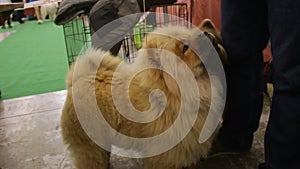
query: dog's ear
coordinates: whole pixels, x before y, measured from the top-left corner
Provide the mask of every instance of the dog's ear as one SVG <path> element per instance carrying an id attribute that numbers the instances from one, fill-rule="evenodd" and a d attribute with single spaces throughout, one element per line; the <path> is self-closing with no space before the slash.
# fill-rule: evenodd
<path id="1" fill-rule="evenodd" d="M 199 28 L 202 28 L 213 29 L 217 30 L 216 26 L 214 24 L 210 19 L 207 18 L 205 19 L 200 23 Z"/>
<path id="2" fill-rule="evenodd" d="M 206 32 L 208 32 L 214 35 L 214 37 L 217 41 L 218 44 L 217 45 L 219 49 L 218 53 L 219 53 L 221 61 L 222 61 L 223 65 L 226 65 L 228 61 L 228 57 L 226 52 L 222 44 L 222 40 L 220 32 L 215 25 L 210 19 L 204 19 L 200 24 L 198 28 L 203 31 Z"/>
<path id="3" fill-rule="evenodd" d="M 221 36 L 220 37 L 220 32 L 215 25 L 211 20 L 207 18 L 208 19 L 205 19 L 200 23 L 199 28 L 200 30 L 212 33 L 216 38 L 219 44 L 220 43 L 221 45 L 222 41 Z"/>
<path id="4" fill-rule="evenodd" d="M 146 49 L 147 51 L 147 55 L 146 53 L 147 59 L 148 61 L 149 59 L 151 64 L 156 66 L 157 67 L 161 67 L 161 59 L 166 59 L 165 55 L 167 55 L 171 53 L 175 53 L 174 49 L 176 45 L 176 41 L 173 39 L 167 36 L 155 33 L 148 33 L 146 37 L 143 44 L 143 49 Z"/>
<path id="5" fill-rule="evenodd" d="M 156 50 L 151 50 L 154 49 L 158 49 L 158 41 L 155 40 L 154 36 L 157 36 L 155 35 L 150 34 L 146 36 L 143 46 L 143 49 L 147 49 L 147 55 L 148 59 L 150 59 L 153 63 L 154 64 L 159 64 L 159 58 L 158 54 Z"/>
<path id="6" fill-rule="evenodd" d="M 210 19 L 207 18 L 205 19 L 200 23 L 199 28 L 202 29 L 200 28 L 206 29 L 204 28 L 209 29 L 215 29 L 216 31 L 216 26 L 214 24 Z"/>

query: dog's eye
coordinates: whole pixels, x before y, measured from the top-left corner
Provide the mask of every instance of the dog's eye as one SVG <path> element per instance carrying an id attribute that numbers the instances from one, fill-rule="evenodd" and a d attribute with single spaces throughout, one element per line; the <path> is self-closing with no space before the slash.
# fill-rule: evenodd
<path id="1" fill-rule="evenodd" d="M 189 46 L 188 45 L 184 45 L 183 48 L 183 53 L 185 53 L 189 48 Z"/>
<path id="2" fill-rule="evenodd" d="M 204 64 L 202 62 L 198 64 L 197 63 L 196 67 L 200 68 L 204 67 Z"/>

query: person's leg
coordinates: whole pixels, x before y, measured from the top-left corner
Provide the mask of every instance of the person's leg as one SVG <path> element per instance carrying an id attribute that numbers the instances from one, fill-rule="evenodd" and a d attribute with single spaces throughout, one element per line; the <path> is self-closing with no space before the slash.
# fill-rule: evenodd
<path id="1" fill-rule="evenodd" d="M 24 22 L 22 19 L 22 17 L 24 14 L 23 15 L 23 10 L 18 10 L 14 12 L 14 14 L 16 18 L 17 21 L 21 24 L 25 23 Z M 23 2 L 23 0 L 11 0 L 12 4 L 13 3 Z"/>
<path id="2" fill-rule="evenodd" d="M 40 16 L 42 21 L 45 21 L 47 14 L 47 6 L 46 5 L 42 5 L 40 8 Z"/>
<path id="3" fill-rule="evenodd" d="M 250 1 L 246 0 L 222 0 L 222 28 L 221 32 L 224 46 L 228 53 L 228 67 L 226 72 L 228 87 L 227 96 L 227 109 L 224 115 L 224 120 L 218 136 L 218 141 L 229 150 L 238 152 L 247 151 L 251 148 L 253 137 L 253 133 L 257 130 L 262 109 L 263 97 L 263 61 L 262 50 L 266 47 L 269 36 L 267 26 L 267 4 L 266 0 L 254 0 Z"/>
<path id="4" fill-rule="evenodd" d="M 2 27 L 3 29 L 7 27 L 5 25 L 6 23 L 5 22 L 7 21 L 7 24 L 9 28 L 13 27 L 11 25 L 10 14 L 11 14 L 13 10 L 9 10 L 11 11 L 6 11 L 2 12 L 0 17 L 1 19 L 2 24 L 3 26 Z"/>
<path id="5" fill-rule="evenodd" d="M 9 14 L 7 17 L 7 23 L 9 28 L 12 28 L 11 22 L 11 18 Z"/>
<path id="6" fill-rule="evenodd" d="M 24 15 L 22 10 L 18 10 L 15 12 L 16 20 L 21 24 L 25 23 L 24 22 L 22 19 L 23 14 Z"/>
<path id="7" fill-rule="evenodd" d="M 41 17 L 40 7 L 39 6 L 35 6 L 37 7 L 34 7 L 35 13 L 36 16 L 39 24 L 43 23 L 43 21 Z"/>
<path id="8" fill-rule="evenodd" d="M 269 1 L 269 22 L 274 71 L 274 91 L 273 100 L 270 117 L 265 137 L 265 142 L 266 164 L 260 166 L 261 169 L 300 169 L 300 108 L 300 50 L 299 46 L 300 32 L 300 24 L 299 20 L 300 12 L 300 1 L 288 0 L 284 1 L 280 0 Z"/>

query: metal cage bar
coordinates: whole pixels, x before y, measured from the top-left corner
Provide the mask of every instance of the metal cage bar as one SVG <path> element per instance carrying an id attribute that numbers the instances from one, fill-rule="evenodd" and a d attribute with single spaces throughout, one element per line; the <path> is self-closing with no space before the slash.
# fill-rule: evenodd
<path id="1" fill-rule="evenodd" d="M 138 34 L 132 32 L 127 34 L 122 42 L 122 45 L 118 55 L 120 57 L 129 63 L 133 62 L 135 57 L 135 53 L 140 47 L 142 40 L 146 33 L 152 31 L 153 28 L 162 26 L 168 24 L 179 24 L 181 25 L 187 23 L 192 21 L 191 14 L 192 6 L 189 10 L 187 3 L 179 2 L 181 3 L 168 4 L 160 5 L 151 7 L 151 11 L 158 12 L 158 15 L 147 18 L 148 22 L 152 24 L 150 28 L 141 26 L 139 28 Z M 63 25 L 68 61 L 70 66 L 76 59 L 76 57 L 86 50 L 87 48 L 91 47 L 91 31 L 89 23 L 89 19 L 87 15 L 82 15 Z M 166 13 L 171 15 L 160 15 L 159 13 Z M 171 17 L 172 14 L 178 17 Z"/>

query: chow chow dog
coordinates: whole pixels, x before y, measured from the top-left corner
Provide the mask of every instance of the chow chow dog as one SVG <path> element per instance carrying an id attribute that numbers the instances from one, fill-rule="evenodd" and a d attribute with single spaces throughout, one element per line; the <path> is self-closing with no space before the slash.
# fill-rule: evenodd
<path id="1" fill-rule="evenodd" d="M 180 130 L 188 126 L 191 128 L 185 136 L 175 145 L 169 149 L 153 156 L 146 156 L 142 158 L 144 169 L 171 169 L 194 168 L 198 160 L 206 157 L 209 152 L 214 139 L 214 135 L 204 142 L 200 144 L 198 138 L 209 111 L 211 102 L 211 88 L 210 79 L 204 65 L 197 55 L 188 45 L 193 43 L 193 39 L 204 35 L 204 33 L 195 33 L 196 28 L 192 29 L 178 26 L 165 26 L 167 27 L 158 28 L 151 33 L 147 34 L 141 50 L 134 63 L 125 65 L 118 70 L 118 68 L 121 64 L 121 60 L 107 52 L 100 50 L 91 49 L 87 51 L 81 56 L 77 60 L 71 67 L 66 79 L 68 92 L 64 107 L 62 111 L 61 122 L 63 141 L 67 145 L 73 161 L 76 167 L 80 169 L 105 169 L 109 168 L 110 162 L 110 151 L 99 146 L 94 140 L 97 136 L 87 133 L 82 126 L 82 122 L 78 118 L 84 116 L 93 116 L 94 110 L 88 105 L 93 100 L 88 93 L 94 93 L 97 105 L 102 115 L 109 125 L 116 131 L 130 137 L 139 138 L 147 138 L 158 135 L 172 127 L 175 121 L 181 124 L 182 128 L 176 128 L 175 132 L 171 133 L 170 140 L 181 134 Z M 118 109 L 113 100 L 113 94 L 117 94 L 117 97 L 121 100 L 125 100 L 123 93 L 128 96 L 132 106 L 141 113 L 150 112 L 159 114 L 160 108 L 163 107 L 162 112 L 159 117 L 149 122 L 132 121 L 119 113 L 124 109 L 127 109 L 128 104 L 123 101 Z M 204 20 L 200 26 L 200 30 L 207 31 L 205 34 L 213 43 L 221 58 L 226 58 L 226 54 L 223 48 L 218 41 L 219 35 L 213 23 L 209 20 Z M 166 55 L 171 55 L 184 62 L 196 83 L 198 91 L 193 89 L 191 84 L 185 84 L 185 78 L 189 75 L 178 62 L 176 59 L 169 59 Z M 184 96 L 187 103 L 182 113 L 187 114 L 196 114 L 194 123 L 178 118 Z M 132 142 L 125 142 L 117 137 L 114 141 L 120 142 L 121 148 L 128 149 L 134 146 Z M 178 76 L 183 78 L 184 90 L 187 94 L 183 93 L 179 85 L 175 79 Z M 101 138 L 105 139 L 112 135 L 107 131 L 99 133 Z M 164 93 L 165 99 L 163 99 L 153 91 L 158 89 Z M 76 108 L 76 104 L 85 110 L 83 114 L 79 115 Z M 149 147 L 145 147 L 146 150 L 159 149 L 159 145 L 152 145 Z M 158 140 L 162 144 L 170 144 L 165 140 Z M 130 81 L 127 92 L 125 81 Z M 196 99 L 191 95 L 199 93 Z M 109 138 L 105 144 L 111 145 Z M 96 70 L 93 76 L 92 68 Z M 166 66 L 165 71 L 160 69 Z M 143 70 L 147 66 L 151 68 Z M 134 74 L 133 79 L 129 76 Z M 166 61 L 171 63 L 165 65 Z M 93 125 L 91 121 L 88 125 Z M 101 61 L 99 66 L 99 57 Z M 200 102 L 198 108 L 196 105 Z M 165 106 L 161 106 L 163 102 Z"/>

